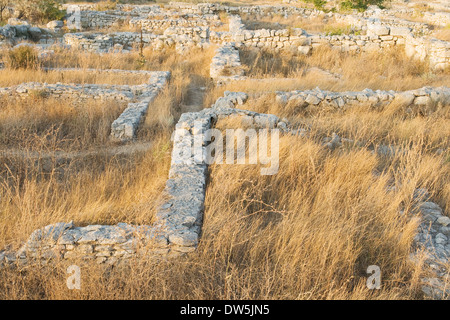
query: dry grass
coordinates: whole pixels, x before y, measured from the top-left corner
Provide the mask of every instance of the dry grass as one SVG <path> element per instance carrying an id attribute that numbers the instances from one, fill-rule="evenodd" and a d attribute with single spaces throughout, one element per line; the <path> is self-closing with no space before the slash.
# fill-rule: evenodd
<path id="1" fill-rule="evenodd" d="M 9 69 L 0 70 L 0 87 L 6 87 L 19 84 L 25 82 L 57 83 L 58 82 L 65 83 L 88 84 L 100 84 L 123 85 L 133 85 L 142 84 L 148 82 L 148 75 L 124 74 L 105 73 L 97 72 L 87 72 L 82 70 L 78 71 L 52 71 L 24 69 L 13 71 Z"/>
<path id="2" fill-rule="evenodd" d="M 117 118 L 126 105 L 113 102 L 106 103 L 95 100 L 89 100 L 84 102 L 31 97 L 25 100 L 2 105 L 0 111 L 0 165 L 0 214 L 2 222 L 0 229 L 0 247 L 4 248 L 8 243 L 16 246 L 26 239 L 33 230 L 51 223 L 74 220 L 78 224 L 112 223 L 124 221 L 142 224 L 151 222 L 154 203 L 164 184 L 167 173 L 168 139 L 162 131 L 152 133 L 152 148 L 148 151 L 114 155 L 108 151 L 115 146 L 109 140 L 110 127 L 113 120 Z M 94 154 L 87 151 L 97 150 Z"/>
<path id="3" fill-rule="evenodd" d="M 211 103 L 226 91 L 262 92 L 300 90 L 313 89 L 318 87 L 324 90 L 337 91 L 358 91 L 367 88 L 375 90 L 392 90 L 399 91 L 410 90 L 426 86 L 448 86 L 450 77 L 449 72 L 433 73 L 427 64 L 408 59 L 402 51 L 394 48 L 383 52 L 376 52 L 357 54 L 342 53 L 325 46 L 314 49 L 311 56 L 301 56 L 286 52 L 278 53 L 249 49 L 241 49 L 241 62 L 246 68 L 246 74 L 249 78 L 244 81 L 236 81 L 212 91 L 208 98 L 208 102 Z M 318 68 L 324 71 L 332 73 L 332 75 L 324 76 L 311 71 L 311 68 Z M 270 81 L 257 81 L 252 79 L 270 79 Z M 341 76 L 337 80 L 334 75 Z"/>
<path id="4" fill-rule="evenodd" d="M 414 108 L 410 111 L 393 103 L 387 107 L 375 109 L 362 105 L 339 111 L 332 108 L 302 108 L 291 102 L 285 106 L 281 106 L 275 102 L 274 95 L 270 94 L 250 100 L 245 108 L 258 112 L 275 114 L 280 117 L 289 119 L 293 125 L 311 129 L 311 135 L 318 138 L 329 137 L 334 131 L 343 137 L 364 143 L 369 148 L 380 144 L 401 146 L 412 153 L 416 153 L 417 160 L 429 159 L 439 172 L 439 181 L 434 187 L 435 199 L 446 209 L 450 208 L 450 183 L 447 178 L 450 167 L 449 141 L 450 129 L 448 125 L 450 118 L 450 113 L 448 106 L 438 105 L 428 107 Z M 385 159 L 384 165 L 377 168 L 382 171 L 390 171 L 397 166 L 403 170 L 411 169 L 408 164 L 402 162 L 411 159 Z M 435 152 L 442 149 L 443 153 Z M 350 147 L 355 148 L 356 144 Z M 391 168 L 383 166 L 393 166 Z"/>
<path id="5" fill-rule="evenodd" d="M 185 258 L 174 261 L 156 261 L 144 258 L 132 260 L 128 266 L 105 270 L 93 264 L 79 262 L 82 267 L 82 290 L 70 291 L 65 286 L 67 264 L 61 263 L 26 270 L 22 272 L 4 271 L 0 282 L 2 298 L 25 299 L 266 299 L 410 299 L 421 298 L 418 279 L 422 271 L 408 261 L 416 224 L 407 218 L 411 211 L 413 189 L 426 186 L 433 192 L 438 189 L 446 169 L 441 158 L 423 155 L 413 149 L 387 163 L 364 149 L 344 149 L 329 153 L 313 138 L 283 137 L 280 141 L 280 170 L 275 176 L 259 176 L 259 166 L 239 166 L 223 165 L 210 167 L 211 179 L 207 192 L 205 219 L 202 240 L 198 251 Z M 374 263 L 382 268 L 383 289 L 372 291 L 366 288 L 366 268 Z M 388 193 L 387 187 L 394 184 L 399 188 Z M 405 209 L 406 215 L 398 215 L 401 208 Z M 360 123 L 362 129 L 368 124 Z"/>
<path id="6" fill-rule="evenodd" d="M 450 42 L 450 25 L 445 28 L 436 31 L 431 35 L 435 38 L 441 40 Z"/>
<path id="7" fill-rule="evenodd" d="M 325 33 L 329 32 L 331 30 L 344 29 L 349 31 L 345 34 L 350 34 L 348 26 L 334 20 L 324 20 L 324 15 L 310 18 L 304 18 L 299 16 L 293 15 L 286 17 L 280 14 L 273 14 L 275 15 L 258 17 L 250 15 L 242 15 L 243 22 L 248 30 L 269 29 L 276 30 L 296 28 L 300 28 L 312 34 Z"/>
<path id="8" fill-rule="evenodd" d="M 72 150 L 86 149 L 95 146 L 104 145 L 108 140 L 111 123 L 119 116 L 126 106 L 125 102 L 104 102 L 92 99 L 82 102 L 75 99 L 67 99 L 63 100 L 43 97 L 37 93 L 25 99 L 9 99 L 3 98 L 0 104 L 0 149 L 11 147 L 26 149 L 30 147 L 35 150 L 45 148 L 45 144 L 38 143 L 40 140 L 48 142 L 48 148 Z M 36 139 L 36 144 L 29 142 Z"/>

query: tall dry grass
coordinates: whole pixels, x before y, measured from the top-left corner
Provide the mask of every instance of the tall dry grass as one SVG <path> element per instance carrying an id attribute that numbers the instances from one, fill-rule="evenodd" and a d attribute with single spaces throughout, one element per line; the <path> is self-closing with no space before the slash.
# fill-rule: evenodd
<path id="1" fill-rule="evenodd" d="M 0 87 L 6 87 L 11 86 L 26 82 L 56 83 L 58 82 L 65 83 L 88 84 L 100 84 L 123 85 L 136 85 L 148 82 L 148 76 L 137 74 L 128 74 L 124 73 L 120 74 L 96 72 L 87 72 L 86 70 L 74 71 L 48 71 L 41 69 L 36 70 L 24 69 L 20 69 L 13 72 L 9 69 L 2 69 L 0 72 Z"/>
<path id="2" fill-rule="evenodd" d="M 385 90 L 405 90 L 417 88 L 424 86 L 435 86 L 448 85 L 449 76 L 448 72 L 434 74 L 426 63 L 423 63 L 407 58 L 402 49 L 397 48 L 387 49 L 382 52 L 371 52 L 359 54 L 343 53 L 332 49 L 327 46 L 323 46 L 314 49 L 311 56 L 294 55 L 288 52 L 277 54 L 266 51 L 247 49 L 241 50 L 241 61 L 248 68 L 247 75 L 254 78 L 276 77 L 281 78 L 288 77 L 303 80 L 305 87 L 319 86 L 323 89 L 336 90 L 360 90 L 367 88 Z M 342 80 L 331 82 L 326 79 L 318 79 L 316 75 L 309 76 L 306 71 L 312 67 L 317 67 L 333 73 L 342 75 Z"/>
<path id="3" fill-rule="evenodd" d="M 338 91 L 358 91 L 368 88 L 375 90 L 387 90 L 402 91 L 415 89 L 427 86 L 448 86 L 450 79 L 449 69 L 443 72 L 435 72 L 425 63 L 407 58 L 402 50 L 397 48 L 387 49 L 381 52 L 370 52 L 358 54 L 344 53 L 332 49 L 327 46 L 322 46 L 314 49 L 310 56 L 304 56 L 286 52 L 275 53 L 263 50 L 256 50 L 245 48 L 241 49 L 241 61 L 246 71 L 247 80 L 234 81 L 210 91 L 206 97 L 206 105 L 210 105 L 226 91 L 240 91 L 257 94 L 264 92 L 303 90 L 313 89 L 317 87 L 323 90 Z M 259 79 L 266 79 L 264 82 Z"/>
<path id="4" fill-rule="evenodd" d="M 302 16 L 293 15 L 286 17 L 281 14 L 277 14 L 262 16 L 256 16 L 245 14 L 241 18 L 247 29 L 251 30 L 266 29 L 276 30 L 296 28 L 304 29 L 309 33 L 315 34 L 318 33 L 324 33 L 330 30 L 339 28 L 348 27 L 345 25 L 332 19 L 325 19 L 324 15 L 306 18 L 300 17 Z"/>
<path id="5" fill-rule="evenodd" d="M 450 41 L 450 23 L 447 27 L 440 29 L 437 30 L 433 32 L 432 36 L 435 38 L 445 41 Z"/>
<path id="6" fill-rule="evenodd" d="M 282 107 L 276 104 L 274 94 L 248 100 L 242 108 L 286 117 L 295 125 L 309 128 L 311 133 L 305 138 L 283 136 L 280 140 L 280 165 L 278 173 L 272 176 L 261 176 L 259 165 L 211 165 L 206 197 L 204 221 L 200 245 L 197 251 L 177 260 L 155 260 L 149 257 L 136 257 L 123 266 L 107 267 L 80 260 L 82 280 L 81 290 L 69 290 L 66 285 L 66 267 L 73 262 L 62 261 L 15 270 L 0 269 L 0 299 L 409 299 L 422 298 L 419 279 L 424 274 L 419 266 L 411 263 L 409 256 L 417 222 L 409 218 L 414 215 L 412 194 L 416 188 L 425 187 L 448 214 L 450 195 L 448 141 L 448 106 L 435 106 L 430 110 L 413 110 L 412 114 L 396 106 L 375 111 L 363 106 L 346 110 L 303 109 L 293 104 Z M 140 140 L 152 141 L 153 149 L 131 155 L 99 155 L 61 160 L 57 158 L 0 157 L 0 246 L 10 245 L 15 249 L 36 229 L 53 222 L 74 220 L 75 224 L 151 223 L 157 199 L 167 177 L 170 160 L 170 134 L 179 113 L 208 106 L 227 89 L 256 92 L 280 85 L 275 83 L 265 87 L 249 82 L 246 86 L 236 83 L 214 90 L 208 73 L 213 50 L 204 52 L 194 51 L 180 58 L 168 52 L 157 55 L 147 51 L 144 66 L 138 64 L 136 55 L 101 55 L 61 52 L 56 55 L 52 64 L 71 67 L 172 70 L 172 82 L 154 102 L 138 135 Z M 354 89 L 366 87 L 400 89 L 425 83 L 436 84 L 447 76 L 428 82 L 412 71 L 423 67 L 407 66 L 394 56 L 352 57 L 325 50 L 288 66 L 285 74 L 296 74 L 298 66 L 311 65 L 342 72 L 346 77 L 341 84 L 331 84 L 323 89 Z M 84 137 L 82 128 L 96 128 L 82 124 L 58 137 L 57 132 L 32 138 L 36 133 L 22 137 L 26 150 L 55 150 L 63 137 Z M 16 128 L 26 128 L 36 118 L 44 124 L 44 107 L 37 107 L 37 117 L 19 111 L 24 107 L 10 105 L 0 125 L 6 126 L 8 115 L 25 121 Z M 322 139 L 334 132 L 364 144 L 347 144 L 332 152 L 322 146 Z M 382 290 L 368 290 L 365 284 L 368 265 L 379 265 L 382 272 Z M 370 150 L 377 144 L 399 144 L 406 150 L 391 156 L 378 156 Z M 299 78 L 296 89 L 315 86 L 321 80 Z M 270 62 L 260 58 L 254 75 L 270 66 Z M 58 111 L 48 124 L 73 117 Z M 217 128 L 224 129 L 231 124 L 221 121 Z M 84 147 L 93 143 L 88 134 Z M 375 78 L 383 73 L 386 79 Z M 280 72 L 277 66 L 273 76 Z"/>
<path id="7" fill-rule="evenodd" d="M 93 99 L 87 99 L 80 101 L 74 98 L 68 99 L 59 99 L 46 96 L 46 92 L 36 91 L 25 98 L 9 97 L 3 97 L 0 103 L 0 149 L 17 148 L 38 150 L 46 147 L 46 141 L 48 149 L 61 150 L 71 150 L 88 149 L 92 147 L 103 145 L 108 142 L 111 124 L 127 106 L 127 102 L 120 102 L 110 101 L 106 102 Z M 32 143 L 33 139 L 37 143 Z"/>
<path id="8" fill-rule="evenodd" d="M 0 197 L 0 247 L 5 248 L 8 244 L 16 248 L 35 230 L 52 223 L 73 220 L 76 225 L 99 224 L 114 224 L 120 222 L 143 224 L 151 224 L 158 196 L 164 187 L 168 172 L 170 153 L 169 138 L 162 135 L 154 138 L 150 149 L 129 153 L 114 155 L 105 150 L 96 154 L 65 157 L 57 154 L 38 157 L 24 155 L 6 156 L 0 153 L 0 182 L 1 188 Z M 42 144 L 48 145 L 48 141 L 41 141 Z"/>
<path id="9" fill-rule="evenodd" d="M 412 214 L 412 194 L 415 188 L 427 186 L 432 193 L 444 170 L 440 157 L 425 157 L 413 149 L 397 157 L 388 165 L 365 149 L 337 150 L 329 153 L 315 138 L 283 137 L 280 141 L 280 171 L 274 176 L 260 176 L 259 166 L 237 165 L 213 165 L 210 169 L 211 179 L 207 191 L 204 223 L 202 237 L 198 250 L 185 258 L 163 261 L 141 258 L 134 259 L 124 266 L 105 269 L 94 264 L 81 262 L 82 289 L 71 291 L 65 285 L 67 262 L 26 269 L 20 273 L 4 270 L 0 282 L 2 298 L 25 299 L 311 299 L 411 299 L 422 298 L 418 279 L 422 271 L 408 260 L 416 225 L 408 216 Z M 380 266 L 382 273 L 382 290 L 370 290 L 366 288 L 367 267 L 374 264 Z M 397 188 L 388 190 L 394 183 Z M 398 214 L 402 208 L 405 214 Z"/>
<path id="10" fill-rule="evenodd" d="M 185 111 L 185 104 L 198 110 L 203 107 L 203 101 L 197 97 L 195 89 L 200 86 L 209 86 L 208 63 L 213 52 L 196 50 L 183 56 L 176 55 L 170 50 L 164 54 L 159 55 L 150 50 L 144 50 L 145 64 L 138 67 L 148 70 L 166 70 L 172 72 L 170 83 L 150 105 L 146 119 L 139 129 L 136 143 L 119 146 L 109 138 L 111 124 L 128 104 L 92 99 L 80 101 L 73 99 L 59 99 L 45 96 L 45 92 L 34 92 L 24 99 L 4 98 L 0 103 L 0 174 L 2 186 L 0 213 L 2 223 L 0 228 L 1 248 L 8 244 L 18 245 L 27 238 L 33 230 L 54 222 L 74 220 L 76 224 L 114 223 L 121 222 L 151 224 L 155 204 L 167 178 L 170 150 L 170 136 L 175 122 L 180 113 Z M 58 62 L 60 67 L 110 68 L 137 69 L 136 55 L 124 55 L 122 61 L 116 60 L 117 55 L 103 55 L 61 51 L 56 53 L 50 67 Z M 16 84 L 30 75 L 51 82 L 63 76 L 58 73 L 45 73 L 39 70 L 17 70 L 2 81 Z M 85 81 L 125 81 L 128 79 L 96 75 L 89 77 L 77 71 L 67 75 L 65 79 Z"/>

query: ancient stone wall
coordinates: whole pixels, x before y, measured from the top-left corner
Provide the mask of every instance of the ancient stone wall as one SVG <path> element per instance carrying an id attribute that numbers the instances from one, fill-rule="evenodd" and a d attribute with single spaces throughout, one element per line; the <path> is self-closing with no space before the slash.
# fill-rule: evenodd
<path id="1" fill-rule="evenodd" d="M 181 52 L 182 47 L 190 47 L 195 46 L 204 47 L 209 44 L 209 27 L 192 27 L 180 28 L 170 27 L 165 30 L 163 35 L 149 33 L 131 32 L 117 32 L 105 34 L 101 33 L 69 33 L 64 35 L 64 43 L 79 49 L 94 52 L 122 51 L 124 50 L 129 51 L 134 48 L 138 48 L 142 44 L 144 48 L 150 46 L 157 49 L 174 46 Z"/>
<path id="2" fill-rule="evenodd" d="M 241 64 L 239 52 L 233 43 L 228 43 L 217 48 L 215 55 L 212 60 L 210 67 L 210 76 L 218 83 L 223 83 L 234 80 L 239 80 L 244 78 L 244 70 Z"/>
<path id="3" fill-rule="evenodd" d="M 0 267 L 8 267 L 22 266 L 35 262 L 45 263 L 57 259 L 76 259 L 93 260 L 101 264 L 114 264 L 125 263 L 130 259 L 146 256 L 150 256 L 155 259 L 176 257 L 196 250 L 200 239 L 203 220 L 204 204 L 208 170 L 204 155 L 204 150 L 210 141 L 203 133 L 214 126 L 216 121 L 228 117 L 241 117 L 250 127 L 271 128 L 278 128 L 284 133 L 298 135 L 299 129 L 289 128 L 287 123 L 272 115 L 237 109 L 235 107 L 244 103 L 248 97 L 245 93 L 225 92 L 225 96 L 218 99 L 212 107 L 196 112 L 183 113 L 175 128 L 169 178 L 160 200 L 161 204 L 155 216 L 155 223 L 151 225 L 133 225 L 122 223 L 113 226 L 105 225 L 91 225 L 84 227 L 75 227 L 73 222 L 52 224 L 34 231 L 24 245 L 17 252 L 0 251 Z M 449 276 L 445 267 L 450 256 L 450 218 L 444 216 L 441 208 L 436 203 L 431 202 L 427 191 L 422 188 L 414 191 L 415 215 L 410 218 L 418 220 L 418 232 L 415 238 L 411 262 L 420 264 L 419 256 L 426 253 L 425 265 L 430 274 L 422 279 L 422 291 L 429 297 L 439 299 L 450 293 L 449 289 L 445 287 L 445 277 Z M 376 96 L 367 90 L 357 93 L 335 93 L 345 104 L 351 101 L 366 102 L 375 97 L 379 100 L 388 102 L 399 98 L 409 100 L 408 94 L 414 94 L 411 104 L 424 97 L 449 103 L 449 88 L 422 89 L 406 93 L 377 92 Z M 291 97 L 304 96 L 305 102 L 316 105 L 333 93 L 316 91 L 313 95 L 312 91 L 288 93 L 278 93 L 278 100 L 284 102 L 286 95 Z M 340 139 L 336 135 L 323 146 L 328 147 Z"/>
<path id="4" fill-rule="evenodd" d="M 128 51 L 141 45 L 148 46 L 158 49 L 168 46 L 176 46 L 178 52 L 183 53 L 191 47 L 196 46 L 204 48 L 212 43 L 219 44 L 234 42 L 236 47 L 242 46 L 280 50 L 289 50 L 303 54 L 308 54 L 317 46 L 328 45 L 341 51 L 352 52 L 376 51 L 400 45 L 404 46 L 408 56 L 429 62 L 434 69 L 444 69 L 450 67 L 450 43 L 420 36 L 429 33 L 430 29 L 427 24 L 399 19 L 387 16 L 380 11 L 370 11 L 363 14 L 344 15 L 335 13 L 327 13 L 324 17 L 352 25 L 353 30 L 362 30 L 366 35 L 351 34 L 343 35 L 309 34 L 302 29 L 294 28 L 279 30 L 262 29 L 258 30 L 246 30 L 239 15 L 244 14 L 260 15 L 279 14 L 298 14 L 311 18 L 325 14 L 320 11 L 289 6 L 271 6 L 229 7 L 218 4 L 196 4 L 170 3 L 167 7 L 151 6 L 142 11 L 137 7 L 128 11 L 81 11 L 85 16 L 89 16 L 89 27 L 109 26 L 128 17 L 131 27 L 143 27 L 142 40 L 140 32 L 118 32 L 105 34 L 95 33 L 73 33 L 64 35 L 64 43 L 89 51 L 99 51 L 124 50 Z M 229 14 L 229 31 L 214 31 L 212 27 L 221 25 L 218 15 L 221 11 Z"/>
<path id="5" fill-rule="evenodd" d="M 91 98 L 102 100 L 116 100 L 129 102 L 127 107 L 123 112 L 111 125 L 111 137 L 116 140 L 124 141 L 134 139 L 138 127 L 147 112 L 150 103 L 154 100 L 161 90 L 166 84 L 170 77 L 170 72 L 166 72 L 131 70 L 121 70 L 113 69 L 107 70 L 83 69 L 84 72 L 127 74 L 143 74 L 149 77 L 147 83 L 135 85 L 77 84 L 50 84 L 34 82 L 24 83 L 10 87 L 0 88 L 0 96 L 5 95 L 21 98 L 31 94 L 35 94 L 47 97 L 63 98 L 73 98 L 79 100 Z M 48 69 L 48 70 L 67 71 L 78 71 L 81 69 L 67 68 Z"/>
<path id="6" fill-rule="evenodd" d="M 394 102 L 406 107 L 413 106 L 429 106 L 435 104 L 450 105 L 450 88 L 446 87 L 433 88 L 429 87 L 425 87 L 419 89 L 401 92 L 376 90 L 367 89 L 357 92 L 337 92 L 323 91 L 319 89 L 300 91 L 283 92 L 279 91 L 276 94 L 276 101 L 281 104 L 294 103 L 299 106 L 304 107 L 310 106 L 312 107 L 331 106 L 337 108 L 348 108 L 357 105 L 364 104 L 370 107 L 382 107 Z"/>
<path id="7" fill-rule="evenodd" d="M 166 186 L 161 197 L 161 204 L 155 216 L 155 222 L 152 226 L 144 225 L 138 226 L 121 223 L 113 226 L 103 225 L 92 225 L 84 227 L 75 227 L 72 222 L 52 224 L 34 231 L 26 242 L 17 252 L 0 252 L 0 266 L 9 265 L 23 265 L 38 260 L 46 262 L 52 259 L 71 259 L 75 258 L 92 259 L 99 263 L 115 264 L 142 255 L 150 255 L 156 257 L 170 257 L 194 251 L 198 244 L 202 226 L 207 174 L 207 164 L 204 157 L 204 151 L 196 152 L 195 148 L 204 149 L 208 143 L 206 135 L 198 134 L 212 127 L 218 119 L 235 115 L 245 117 L 256 127 L 285 128 L 286 124 L 273 115 L 261 114 L 250 111 L 235 109 L 235 106 L 243 104 L 247 98 L 247 94 L 226 92 L 224 97 L 218 99 L 212 107 L 201 111 L 182 114 L 176 126 L 174 137 L 170 171 Z M 199 137 L 203 140 L 199 143 L 194 141 Z"/>

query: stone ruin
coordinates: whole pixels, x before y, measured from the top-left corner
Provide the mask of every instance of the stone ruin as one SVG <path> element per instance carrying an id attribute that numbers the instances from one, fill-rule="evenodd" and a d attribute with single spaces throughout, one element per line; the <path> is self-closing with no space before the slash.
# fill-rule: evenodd
<path id="1" fill-rule="evenodd" d="M 225 96 L 219 99 L 209 108 L 196 112 L 190 112 L 182 114 L 176 126 L 173 139 L 173 148 L 169 175 L 152 225 L 132 225 L 125 223 L 114 225 L 91 225 L 84 227 L 77 227 L 71 222 L 67 223 L 61 222 L 46 226 L 33 232 L 24 245 L 16 252 L 0 251 L 0 266 L 22 266 L 38 261 L 45 264 L 54 259 L 68 259 L 81 258 L 85 260 L 93 260 L 98 263 L 113 264 L 123 263 L 135 257 L 150 256 L 156 259 L 176 257 L 195 251 L 200 240 L 208 173 L 207 164 L 204 159 L 195 156 L 206 151 L 192 152 L 190 158 L 180 157 L 184 150 L 191 150 L 199 146 L 204 149 L 210 143 L 204 134 L 201 143 L 196 145 L 194 140 L 198 133 L 213 127 L 217 120 L 229 117 L 239 117 L 253 128 L 278 128 L 282 133 L 302 137 L 308 134 L 307 130 L 291 127 L 287 121 L 270 114 L 264 114 L 235 108 L 243 105 L 248 98 L 247 94 L 240 92 L 225 92 Z M 445 280 L 449 275 L 444 266 L 450 260 L 450 218 L 444 215 L 440 206 L 431 201 L 427 191 L 423 189 L 417 189 L 414 194 L 416 214 L 412 218 L 418 220 L 419 229 L 414 241 L 414 253 L 410 256 L 413 262 L 418 263 L 416 255 L 425 253 L 426 257 L 425 263 L 431 275 L 423 279 L 423 292 L 429 297 L 438 299 L 450 295 L 450 290 L 445 287 Z M 341 144 L 341 138 L 335 135 L 331 139 L 325 139 L 324 146 L 334 150 L 334 144 Z M 440 91 L 447 99 L 450 94 L 449 88 Z M 347 93 L 334 93 L 335 96 L 346 97 Z"/>
<path id="2" fill-rule="evenodd" d="M 328 45 L 337 50 L 351 52 L 378 51 L 388 47 L 403 45 L 407 55 L 422 60 L 428 60 L 435 69 L 447 69 L 450 65 L 450 43 L 421 36 L 430 32 L 427 23 L 412 22 L 396 18 L 395 14 L 410 13 L 416 9 L 396 10 L 373 10 L 345 15 L 283 5 L 277 6 L 247 6 L 235 7 L 212 3 L 199 4 L 171 3 L 164 7 L 157 5 L 118 5 L 116 10 L 96 11 L 94 5 L 80 4 L 82 28 L 90 30 L 85 32 L 67 33 L 53 42 L 94 52 L 128 52 L 142 44 L 158 50 L 168 46 L 175 46 L 180 53 L 193 46 L 204 48 L 217 44 L 217 49 L 210 66 L 210 75 L 217 85 L 246 79 L 239 55 L 239 47 L 263 48 L 276 51 L 289 50 L 306 55 L 321 45 Z M 268 114 L 263 114 L 236 108 L 243 106 L 249 96 L 244 92 L 226 92 L 210 108 L 182 114 L 175 128 L 170 172 L 152 225 L 133 225 L 124 223 L 78 227 L 71 222 L 60 222 L 36 230 L 17 252 L 0 251 L 0 267 L 22 266 L 36 262 L 46 263 L 54 259 L 68 259 L 81 258 L 107 264 L 117 264 L 132 258 L 147 255 L 160 259 L 176 257 L 195 251 L 201 238 L 208 167 L 204 160 L 195 157 L 195 151 L 188 160 L 179 157 L 182 150 L 195 148 L 194 138 L 199 130 L 193 123 L 202 123 L 201 131 L 212 128 L 217 120 L 228 117 L 242 117 L 252 128 L 277 128 L 284 134 L 294 135 L 300 138 L 309 134 L 307 130 L 290 126 L 287 120 Z M 138 85 L 89 85 L 26 83 L 8 88 L 0 88 L 0 94 L 21 97 L 37 90 L 59 98 L 74 96 L 79 99 L 94 97 L 105 100 L 114 99 L 128 102 L 128 108 L 111 124 L 111 140 L 133 141 L 140 123 L 149 110 L 149 106 L 170 79 L 170 71 L 86 70 L 92 72 L 137 73 L 149 75 L 149 82 Z M 427 269 L 431 275 L 423 279 L 423 291 L 428 297 L 441 298 L 450 294 L 444 283 L 449 274 L 444 265 L 450 261 L 450 220 L 436 203 L 432 202 L 426 190 L 418 188 L 414 195 L 416 216 L 419 227 L 414 243 L 414 254 L 410 257 L 414 262 L 417 254 L 425 252 Z M 425 87 L 419 89 L 401 92 L 364 89 L 358 92 L 331 92 L 318 89 L 276 92 L 276 102 L 282 105 L 293 103 L 299 106 L 315 108 L 331 106 L 337 109 L 361 105 L 376 109 L 396 102 L 407 108 L 435 105 L 450 105 L 450 89 L 446 87 L 435 88 Z M 299 28 L 272 30 L 247 30 L 241 18 L 242 13 L 261 17 L 272 14 L 297 15 L 307 18 L 322 16 L 351 24 L 353 29 L 365 31 L 367 35 L 342 35 L 310 34 Z M 123 32 L 103 33 L 96 29 L 107 28 L 127 23 L 131 28 L 140 28 L 142 32 Z M 331 150 L 351 140 L 334 135 L 323 140 L 323 145 Z M 2 39 L 16 41 L 21 33 L 10 25 L 0 28 Z M 444 24 L 450 21 L 448 14 L 428 13 L 425 19 L 434 24 Z M 395 146 L 381 146 L 375 151 L 381 155 L 391 155 L 398 150 Z M 219 30 L 225 23 L 218 17 L 225 12 L 228 18 L 228 31 Z M 29 30 L 21 35 L 25 38 L 33 36 L 30 27 L 18 27 Z M 200 148 L 205 148 L 209 142 L 204 137 Z M 41 44 L 48 43 L 47 37 L 41 37 Z"/>
<path id="3" fill-rule="evenodd" d="M 261 5 L 236 7 L 210 3 L 191 4 L 179 3 L 170 3 L 164 6 L 156 5 L 117 5 L 116 10 L 96 11 L 96 4 L 87 4 L 79 5 L 81 17 L 81 32 L 60 34 L 61 26 L 57 22 L 46 28 L 33 27 L 22 21 L 14 21 L 0 28 L 0 41 L 16 43 L 22 39 L 32 39 L 38 42 L 40 46 L 49 46 L 53 44 L 63 45 L 88 51 L 103 52 L 128 52 L 141 46 L 160 50 L 166 47 L 175 47 L 180 54 L 192 47 L 208 48 L 210 45 L 263 48 L 276 51 L 287 50 L 301 54 L 308 54 L 318 46 L 327 45 L 337 50 L 349 52 L 379 51 L 389 47 L 403 46 L 407 55 L 416 59 L 429 62 L 434 69 L 447 69 L 450 65 L 450 43 L 428 37 L 432 29 L 427 23 L 411 21 L 395 17 L 396 14 L 417 14 L 416 9 L 388 9 L 382 10 L 372 8 L 362 13 L 355 12 L 351 14 L 327 13 L 317 10 L 285 5 Z M 277 14 L 287 17 L 294 15 L 307 19 L 323 17 L 324 21 L 334 20 L 349 25 L 355 34 L 332 35 L 322 34 L 310 34 L 298 28 L 247 30 L 241 19 L 242 14 L 257 17 L 271 16 Z M 431 12 L 423 16 L 430 23 L 444 26 L 450 24 L 450 14 L 446 12 Z M 127 26 L 132 31 L 108 32 L 101 31 L 119 25 Z M 225 20 L 220 15 L 227 15 Z M 367 33 L 360 36 L 360 32 Z"/>
<path id="4" fill-rule="evenodd" d="M 134 139 L 138 127 L 147 111 L 149 106 L 164 87 L 170 78 L 170 72 L 156 71 L 126 70 L 110 69 L 106 70 L 90 69 L 60 68 L 54 69 L 48 68 L 45 70 L 62 72 L 73 71 L 79 71 L 95 73 L 136 74 L 140 74 L 148 76 L 148 82 L 140 85 L 117 85 L 95 84 L 62 84 L 64 83 L 51 84 L 34 82 L 24 83 L 10 87 L 0 88 L 0 96 L 7 96 L 20 98 L 37 92 L 48 97 L 85 99 L 92 98 L 102 100 L 116 100 L 129 102 L 127 107 L 119 117 L 111 124 L 111 137 L 116 140 L 126 141 Z"/>

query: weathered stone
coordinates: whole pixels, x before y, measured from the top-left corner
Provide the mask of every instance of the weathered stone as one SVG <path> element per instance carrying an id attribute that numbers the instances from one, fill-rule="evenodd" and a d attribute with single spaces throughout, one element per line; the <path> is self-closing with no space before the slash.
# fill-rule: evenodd
<path id="1" fill-rule="evenodd" d="M 450 218 L 446 216 L 443 216 L 437 219 L 437 223 L 438 223 L 446 227 L 447 226 L 450 224 Z"/>
<path id="2" fill-rule="evenodd" d="M 187 233 L 179 234 L 170 234 L 169 237 L 169 241 L 174 244 L 180 246 L 185 247 L 189 247 L 196 246 L 198 242 L 198 236 L 196 233 L 192 232 L 185 232 Z"/>

